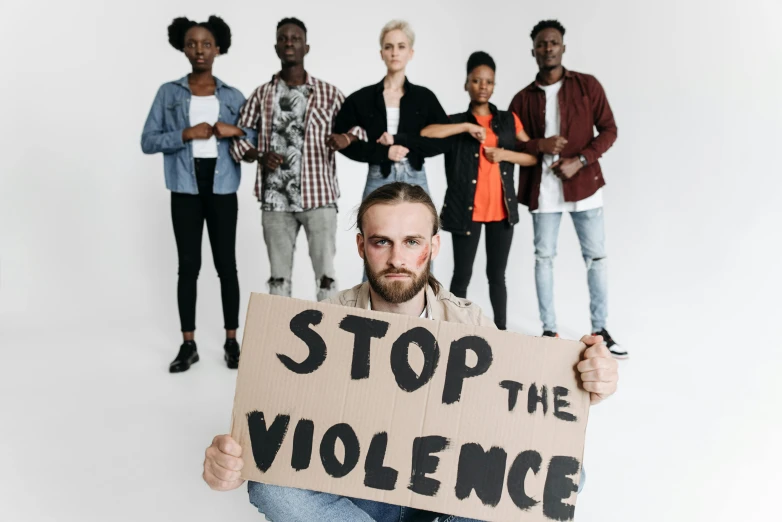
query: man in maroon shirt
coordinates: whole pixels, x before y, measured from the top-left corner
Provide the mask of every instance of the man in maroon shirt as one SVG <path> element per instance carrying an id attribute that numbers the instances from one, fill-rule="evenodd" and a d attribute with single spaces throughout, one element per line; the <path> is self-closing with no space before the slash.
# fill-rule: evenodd
<path id="1" fill-rule="evenodd" d="M 520 168 L 518 196 L 521 203 L 528 206 L 533 215 L 535 252 L 536 259 L 535 272 L 540 315 L 545 336 L 558 336 L 553 297 L 553 265 L 562 213 L 567 211 L 573 220 L 587 268 L 592 331 L 602 335 L 614 357 L 624 358 L 629 355 L 612 338 L 606 330 L 607 308 L 607 272 L 605 246 L 602 188 L 605 184 L 598 159 L 612 146 L 618 134 L 613 115 L 602 86 L 593 76 L 566 70 L 562 65 L 562 56 L 566 49 L 563 40 L 565 29 L 557 20 L 540 21 L 530 33 L 534 45 L 532 54 L 540 68 L 536 80 L 516 94 L 509 109 L 518 116 L 531 139 L 519 145 L 519 150 L 537 156 L 539 160 L 535 166 Z"/>

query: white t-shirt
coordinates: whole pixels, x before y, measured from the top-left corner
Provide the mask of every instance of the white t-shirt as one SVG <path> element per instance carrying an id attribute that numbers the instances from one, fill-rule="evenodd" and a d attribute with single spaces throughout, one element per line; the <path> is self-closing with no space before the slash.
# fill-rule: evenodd
<path id="1" fill-rule="evenodd" d="M 387 123 L 387 132 L 392 136 L 396 135 L 398 131 L 398 127 L 400 119 L 400 108 L 386 107 Z"/>
<path id="2" fill-rule="evenodd" d="M 219 113 L 219 102 L 215 95 L 210 96 L 191 96 L 189 116 L 190 116 L 190 125 L 193 126 L 205 122 L 213 126 L 218 121 Z M 213 136 L 208 139 L 196 139 L 192 140 L 193 158 L 215 158 L 218 156 L 217 139 Z"/>
<path id="3" fill-rule="evenodd" d="M 562 181 L 551 169 L 551 165 L 560 159 L 559 155 L 552 155 L 544 154 L 542 161 L 542 173 L 538 206 L 534 213 L 577 212 L 603 207 L 602 188 L 586 199 L 576 202 L 565 202 L 563 192 Z M 551 85 L 537 85 L 545 91 L 546 99 L 545 138 L 560 134 L 560 110 L 558 97 L 563 81 Z"/>
<path id="4" fill-rule="evenodd" d="M 387 123 L 387 131 L 392 137 L 398 133 L 398 127 L 400 119 L 400 108 L 386 107 Z M 400 163 L 408 162 L 408 158 L 404 158 Z"/>

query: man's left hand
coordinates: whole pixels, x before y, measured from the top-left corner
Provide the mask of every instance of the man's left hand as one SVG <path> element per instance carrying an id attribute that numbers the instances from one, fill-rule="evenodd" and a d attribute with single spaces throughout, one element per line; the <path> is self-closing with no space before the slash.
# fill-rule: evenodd
<path id="1" fill-rule="evenodd" d="M 551 168 L 554 173 L 563 180 L 567 180 L 573 177 L 583 166 L 579 158 L 569 158 L 561 159 L 552 164 Z"/>
<path id="2" fill-rule="evenodd" d="M 576 367 L 581 379 L 583 389 L 589 392 L 591 405 L 597 404 L 611 395 L 616 391 L 618 379 L 618 363 L 613 357 L 604 343 L 602 337 L 588 335 L 581 338 L 581 342 L 587 345 L 582 361 Z"/>

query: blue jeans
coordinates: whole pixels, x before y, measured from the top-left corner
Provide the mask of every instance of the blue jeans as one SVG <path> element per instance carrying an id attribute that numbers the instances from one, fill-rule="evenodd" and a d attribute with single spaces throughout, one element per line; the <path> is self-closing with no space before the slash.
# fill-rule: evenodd
<path id="1" fill-rule="evenodd" d="M 481 522 L 474 519 L 441 515 L 431 512 L 374 501 L 339 496 L 333 494 L 271 485 L 249 481 L 248 488 L 250 502 L 271 522 L 300 522 L 325 521 L 366 522 L 449 522 Z"/>
<path id="2" fill-rule="evenodd" d="M 570 213 L 579 239 L 583 258 L 586 264 L 588 285 L 590 296 L 590 307 L 592 331 L 597 332 L 605 328 L 607 316 L 607 265 L 606 258 L 603 208 Z M 544 330 L 557 332 L 557 327 L 553 291 L 553 261 L 556 255 L 557 242 L 562 213 L 533 213 L 535 257 L 535 277 L 540 316 Z"/>
<path id="3" fill-rule="evenodd" d="M 423 168 L 419 171 L 414 170 L 412 166 L 407 161 L 403 162 L 397 162 L 393 164 L 390 174 L 386 177 L 383 176 L 379 165 L 369 165 L 367 179 L 363 195 L 362 200 L 366 198 L 369 194 L 379 187 L 395 182 L 403 182 L 421 186 L 429 194 L 425 169 Z"/>

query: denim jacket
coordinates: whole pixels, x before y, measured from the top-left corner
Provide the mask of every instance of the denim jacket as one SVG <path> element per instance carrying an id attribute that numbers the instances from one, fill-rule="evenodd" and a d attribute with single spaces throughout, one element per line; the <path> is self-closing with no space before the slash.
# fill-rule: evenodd
<path id="1" fill-rule="evenodd" d="M 142 151 L 147 154 L 163 152 L 166 187 L 173 192 L 192 194 L 198 194 L 192 150 L 192 142 L 183 142 L 182 131 L 190 126 L 189 113 L 191 94 L 187 75 L 181 79 L 163 84 L 158 91 L 144 126 L 141 141 Z M 231 158 L 229 150 L 232 143 L 232 139 L 219 139 L 213 190 L 214 194 L 231 194 L 237 192 L 240 182 L 241 172 L 240 165 Z M 236 125 L 239 117 L 239 110 L 246 99 L 240 91 L 215 78 L 216 86 L 215 94 L 220 104 L 218 121 Z"/>

